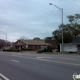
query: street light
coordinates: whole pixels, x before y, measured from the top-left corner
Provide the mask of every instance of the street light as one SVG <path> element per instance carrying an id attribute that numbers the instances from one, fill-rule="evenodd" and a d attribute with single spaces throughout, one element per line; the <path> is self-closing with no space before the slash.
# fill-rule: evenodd
<path id="1" fill-rule="evenodd" d="M 51 3 L 49 3 L 49 5 L 53 5 L 54 6 L 62 13 L 61 16 L 62 28 L 62 45 L 61 50 L 63 53 L 63 8 L 61 8 Z"/>
<path id="2" fill-rule="evenodd" d="M 7 34 L 1 31 L 0 32 L 6 35 L 6 48 L 7 46 Z"/>

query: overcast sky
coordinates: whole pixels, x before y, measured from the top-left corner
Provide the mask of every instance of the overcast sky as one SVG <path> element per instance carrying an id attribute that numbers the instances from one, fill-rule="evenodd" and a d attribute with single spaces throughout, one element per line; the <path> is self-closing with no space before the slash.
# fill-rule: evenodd
<path id="1" fill-rule="evenodd" d="M 53 31 L 58 28 L 58 27 L 61 23 L 61 13 L 57 8 L 52 5 L 50 7 L 49 3 L 52 3 L 58 6 L 59 7 L 64 9 L 64 24 L 68 23 L 68 21 L 66 17 L 66 16 L 70 15 L 74 15 L 76 13 L 80 14 L 80 0 L 0 0 L 0 31 L 5 32 L 7 35 L 9 41 L 15 41 L 21 37 L 21 36 L 25 36 L 26 38 L 31 39 L 35 37 L 39 37 L 43 39 L 44 38 L 50 36 L 52 36 L 52 31 Z M 4 34 L 0 32 L 0 37 L 1 39 L 5 39 L 5 35 Z"/>

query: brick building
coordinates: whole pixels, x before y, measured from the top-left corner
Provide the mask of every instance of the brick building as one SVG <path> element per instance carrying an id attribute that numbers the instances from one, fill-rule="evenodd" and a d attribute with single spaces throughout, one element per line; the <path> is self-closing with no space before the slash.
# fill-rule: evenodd
<path id="1" fill-rule="evenodd" d="M 41 40 L 19 40 L 17 41 L 13 44 L 13 47 L 16 49 L 23 49 L 28 48 L 32 50 L 36 50 L 40 49 L 41 46 L 48 46 L 50 45 Z"/>

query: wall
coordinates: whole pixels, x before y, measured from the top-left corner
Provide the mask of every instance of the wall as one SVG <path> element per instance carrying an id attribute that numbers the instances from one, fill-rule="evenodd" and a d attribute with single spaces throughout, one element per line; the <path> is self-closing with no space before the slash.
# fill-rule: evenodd
<path id="1" fill-rule="evenodd" d="M 63 47 L 63 51 L 66 52 L 77 52 L 77 45 L 75 44 L 64 44 Z M 61 48 L 62 45 L 60 43 L 60 53 L 62 51 Z"/>
<path id="2" fill-rule="evenodd" d="M 28 45 L 28 48 L 32 50 L 38 50 L 40 47 L 40 45 Z"/>
<path id="3" fill-rule="evenodd" d="M 19 47 L 24 48 L 26 48 L 26 44 L 23 42 L 19 40 L 17 41 L 13 44 L 13 48 L 15 48 L 19 49 Z"/>

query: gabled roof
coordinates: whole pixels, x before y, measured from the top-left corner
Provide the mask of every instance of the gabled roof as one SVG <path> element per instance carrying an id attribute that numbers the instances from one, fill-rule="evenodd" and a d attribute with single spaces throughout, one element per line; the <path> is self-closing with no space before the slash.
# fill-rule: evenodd
<path id="1" fill-rule="evenodd" d="M 50 45 L 41 40 L 20 40 L 29 45 Z"/>
<path id="2" fill-rule="evenodd" d="M 74 39 L 69 43 L 62 43 L 65 44 L 80 44 L 80 39 Z M 61 42 L 60 44 L 62 44 Z"/>
<path id="3" fill-rule="evenodd" d="M 80 43 L 80 39 L 74 39 L 69 43 Z"/>

